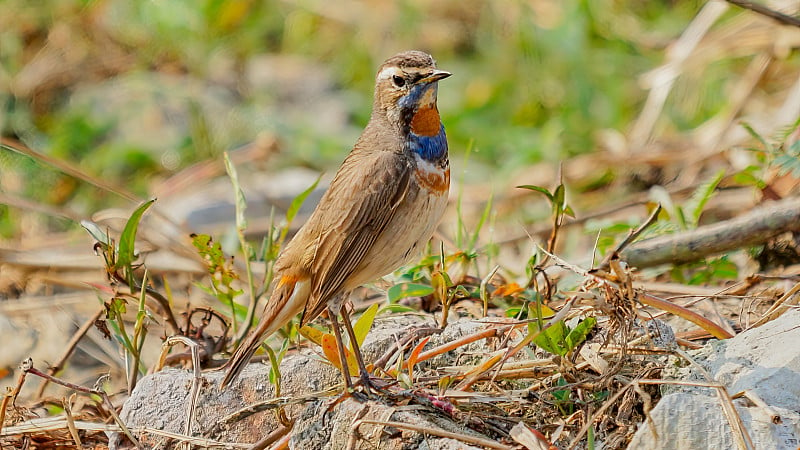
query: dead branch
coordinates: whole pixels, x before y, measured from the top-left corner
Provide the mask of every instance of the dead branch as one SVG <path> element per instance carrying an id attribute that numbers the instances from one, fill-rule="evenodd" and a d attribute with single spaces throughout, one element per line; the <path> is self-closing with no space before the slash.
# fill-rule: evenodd
<path id="1" fill-rule="evenodd" d="M 755 209 L 738 217 L 692 230 L 671 235 L 653 238 L 638 242 L 623 250 L 620 257 L 630 265 L 640 269 L 668 263 L 679 264 L 695 261 L 711 255 L 733 250 L 762 244 L 779 235 L 786 232 L 800 231 L 800 198 L 788 198 L 765 207 Z"/>

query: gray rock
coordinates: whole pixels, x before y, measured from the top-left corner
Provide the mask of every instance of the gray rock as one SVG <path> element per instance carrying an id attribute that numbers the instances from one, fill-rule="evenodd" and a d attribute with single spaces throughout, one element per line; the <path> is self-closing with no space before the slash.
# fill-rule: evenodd
<path id="1" fill-rule="evenodd" d="M 736 449 L 737 445 L 733 431 L 723 411 L 720 400 L 717 396 L 682 393 L 675 393 L 664 396 L 650 414 L 655 425 L 652 429 L 648 423 L 641 424 L 628 448 L 633 449 L 673 450 L 686 449 Z M 797 412 L 776 407 L 771 410 L 780 416 L 781 423 L 772 423 L 771 417 L 763 408 L 749 407 L 737 401 L 736 409 L 756 448 L 760 450 L 796 449 L 800 443 L 800 416 Z M 659 436 L 653 435 L 654 430 Z"/>
<path id="2" fill-rule="evenodd" d="M 297 418 L 291 433 L 290 447 L 294 449 L 343 449 L 352 441 L 354 449 L 475 449 L 460 441 L 421 434 L 415 431 L 381 426 L 367 423 L 355 426 L 358 419 L 398 422 L 478 436 L 478 434 L 444 415 L 413 406 L 390 406 L 378 400 L 360 402 L 349 398 L 337 403 L 337 394 L 313 397 L 317 393 L 341 383 L 339 371 L 312 352 L 287 355 L 281 363 L 281 396 L 304 400 L 286 406 L 287 416 Z M 250 364 L 243 371 L 239 379 L 223 392 L 217 388 L 224 373 L 220 371 L 209 371 L 202 374 L 191 426 L 192 435 L 221 442 L 255 443 L 279 427 L 274 410 L 266 409 L 230 423 L 225 421 L 232 413 L 274 398 L 274 387 L 268 380 L 269 368 L 263 364 Z M 140 430 L 146 428 L 185 434 L 193 377 L 190 371 L 169 368 L 143 378 L 123 405 L 121 417 L 128 427 Z M 410 328 L 434 324 L 415 316 L 394 316 L 376 321 L 363 346 L 366 359 L 372 361 L 383 355 L 392 344 Z M 467 320 L 452 323 L 443 333 L 433 335 L 427 349 L 486 327 L 484 323 Z M 174 448 L 177 441 L 141 431 L 137 435 L 145 448 Z M 461 352 L 473 347 L 441 355 L 440 363 L 451 364 L 463 359 Z M 110 449 L 126 448 L 120 436 L 113 436 Z M 485 351 L 486 344 L 480 340 L 476 345 Z"/>
<path id="3" fill-rule="evenodd" d="M 725 386 L 730 396 L 745 391 L 751 392 L 766 403 L 767 407 L 756 405 L 744 398 L 733 400 L 736 410 L 757 449 L 796 449 L 800 443 L 800 349 L 797 344 L 800 340 L 800 311 L 792 310 L 775 320 L 755 329 L 749 330 L 729 340 L 712 342 L 690 355 L 714 380 L 708 380 L 700 369 L 690 365 L 679 368 L 677 359 L 662 372 L 665 379 L 707 382 L 717 382 Z M 634 449 L 713 449 L 737 447 L 732 429 L 723 412 L 722 401 L 710 387 L 665 385 L 662 391 L 665 395 L 650 413 L 653 422 L 641 424 L 628 448 Z"/>
<path id="4" fill-rule="evenodd" d="M 375 402 L 360 403 L 349 398 L 326 414 L 327 402 L 316 402 L 305 409 L 295 425 L 289 446 L 294 450 L 332 450 L 350 448 L 357 450 L 371 450 L 377 448 L 388 450 L 435 449 L 439 450 L 462 449 L 478 449 L 463 442 L 452 439 L 427 436 L 416 432 L 369 423 L 358 424 L 358 420 L 388 422 L 397 422 L 432 429 L 441 429 L 462 434 L 478 436 L 475 432 L 468 430 L 448 419 L 408 407 L 394 407 Z M 352 441 L 353 447 L 347 446 Z M 326 415 L 325 421 L 320 419 Z"/>

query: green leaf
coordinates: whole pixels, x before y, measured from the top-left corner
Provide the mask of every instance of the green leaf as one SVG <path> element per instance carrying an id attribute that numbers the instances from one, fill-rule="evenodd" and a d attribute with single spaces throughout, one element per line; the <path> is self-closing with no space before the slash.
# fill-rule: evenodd
<path id="1" fill-rule="evenodd" d="M 118 256 L 115 267 L 116 270 L 130 266 L 135 259 L 135 243 L 136 235 L 141 218 L 144 213 L 156 200 L 152 199 L 141 205 L 136 209 L 128 220 L 120 237 Z"/>
<path id="2" fill-rule="evenodd" d="M 389 288 L 387 292 L 387 296 L 390 302 L 394 303 L 401 299 L 411 297 L 423 297 L 431 294 L 435 291 L 432 286 L 414 283 L 399 283 Z"/>
<path id="3" fill-rule="evenodd" d="M 570 331 L 566 338 L 567 349 L 569 353 L 579 345 L 584 342 L 586 338 L 598 321 L 593 317 L 588 317 L 580 322 L 574 329 Z"/>
<path id="4" fill-rule="evenodd" d="M 737 173 L 733 175 L 733 181 L 739 184 L 747 186 L 754 186 L 760 189 L 766 188 L 766 184 L 761 178 L 758 174 L 761 168 L 755 165 L 751 165 Z"/>
<path id="5" fill-rule="evenodd" d="M 556 188 L 555 192 L 553 194 L 552 205 L 554 214 L 559 214 L 562 212 L 565 205 L 565 188 L 563 184 L 559 184 Z"/>
<path id="6" fill-rule="evenodd" d="M 414 308 L 409 306 L 393 303 L 389 303 L 391 304 L 386 305 L 379 310 L 379 314 L 388 313 L 400 313 L 419 312 Z"/>
<path id="7" fill-rule="evenodd" d="M 570 396 L 570 391 L 568 390 L 556 390 L 552 392 L 552 394 L 554 398 L 561 402 L 566 402 L 569 400 Z"/>
<path id="8" fill-rule="evenodd" d="M 306 199 L 317 187 L 322 175 L 320 175 L 309 187 L 293 199 L 286 213 L 286 220 L 288 225 L 294 219 L 297 213 Z"/>
<path id="9" fill-rule="evenodd" d="M 699 219 L 707 202 L 713 197 L 717 187 L 722 180 L 725 174 L 725 169 L 719 171 L 712 177 L 700 185 L 693 193 L 691 197 L 684 206 L 683 210 L 689 214 L 690 224 L 693 228 L 699 224 Z"/>
<path id="10" fill-rule="evenodd" d="M 800 140 L 795 140 L 797 141 L 792 142 L 786 151 L 787 154 L 795 156 L 800 156 Z"/>
<path id="11" fill-rule="evenodd" d="M 712 270 L 714 278 L 723 279 L 738 279 L 738 268 L 736 264 L 730 261 L 727 258 L 723 257 L 709 263 L 709 268 Z"/>
<path id="12" fill-rule="evenodd" d="M 267 354 L 270 362 L 269 379 L 270 383 L 276 387 L 276 395 L 280 395 L 280 378 L 279 363 L 278 358 L 272 348 L 268 345 L 261 345 L 264 347 Z"/>
<path id="13" fill-rule="evenodd" d="M 538 332 L 538 336 L 534 339 L 534 343 L 541 348 L 553 354 L 562 356 L 566 354 L 568 350 L 566 346 L 565 340 L 570 330 L 562 320 L 555 323 L 546 329 L 542 330 L 546 318 L 555 316 L 556 312 L 539 302 L 533 302 L 528 305 L 528 318 L 532 319 L 528 325 L 528 332 L 532 334 Z"/>
<path id="14" fill-rule="evenodd" d="M 126 312 L 127 306 L 126 308 L 127 302 L 123 298 L 115 297 L 105 304 L 106 314 L 106 319 L 114 320 L 118 318 L 123 316 Z"/>
<path id="15" fill-rule="evenodd" d="M 372 326 L 379 307 L 380 306 L 376 303 L 368 308 L 359 318 L 354 325 L 353 329 L 357 342 L 360 347 L 363 344 L 364 340 Z M 353 344 L 351 342 L 351 350 L 355 351 Z"/>
<path id="16" fill-rule="evenodd" d="M 520 185 L 515 187 L 530 190 L 537 192 L 538 192 L 544 195 L 552 202 L 554 197 L 553 196 L 549 190 L 543 187 L 538 186 L 534 185 Z"/>
<path id="17" fill-rule="evenodd" d="M 534 339 L 534 343 L 541 348 L 553 354 L 564 356 L 568 351 L 566 346 L 565 339 L 570 330 L 563 321 L 558 321 L 548 328 L 540 332 L 540 334 Z"/>
<path id="18" fill-rule="evenodd" d="M 475 248 L 481 230 L 492 211 L 493 199 L 493 195 L 492 193 L 486 203 L 485 207 L 478 223 L 476 226 L 474 231 L 471 236 L 468 248 Z"/>
<path id="19" fill-rule="evenodd" d="M 431 282 L 434 298 L 445 306 L 449 300 L 448 295 L 448 290 L 452 283 L 450 283 L 449 276 L 445 273 L 447 272 L 437 271 L 431 275 Z"/>
<path id="20" fill-rule="evenodd" d="M 774 152 L 773 146 L 768 143 L 766 139 L 759 134 L 753 129 L 751 125 L 745 122 L 741 122 L 742 127 L 747 131 L 750 136 L 759 141 L 763 147 L 764 150 L 768 152 Z"/>
<path id="21" fill-rule="evenodd" d="M 677 222 L 681 229 L 686 230 L 689 228 L 685 213 L 684 208 L 678 206 L 675 210 Z"/>

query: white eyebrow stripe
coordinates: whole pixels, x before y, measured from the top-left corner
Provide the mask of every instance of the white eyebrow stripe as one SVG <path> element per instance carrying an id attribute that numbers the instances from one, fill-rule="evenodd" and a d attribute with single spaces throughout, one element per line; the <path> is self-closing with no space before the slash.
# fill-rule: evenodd
<path id="1" fill-rule="evenodd" d="M 395 75 L 399 75 L 402 76 L 403 74 L 401 70 L 397 67 L 386 67 L 378 74 L 377 79 L 387 79 Z"/>

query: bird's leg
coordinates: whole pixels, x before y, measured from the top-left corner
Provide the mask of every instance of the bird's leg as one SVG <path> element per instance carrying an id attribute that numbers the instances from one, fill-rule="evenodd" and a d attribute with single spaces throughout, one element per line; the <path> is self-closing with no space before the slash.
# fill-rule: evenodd
<path id="1" fill-rule="evenodd" d="M 367 370 L 354 332 L 346 305 L 344 305 L 340 311 L 347 332 L 352 346 L 359 369 L 359 375 L 362 380 L 369 379 L 369 374 Z"/>
<path id="2" fill-rule="evenodd" d="M 350 320 L 349 314 L 347 311 L 347 305 L 343 305 L 340 312 L 354 352 L 359 369 L 359 373 L 360 383 L 366 391 L 367 395 L 373 392 L 386 394 L 385 390 L 375 385 L 372 381 L 369 373 L 364 362 L 362 354 L 359 347 L 355 333 Z"/>
<path id="3" fill-rule="evenodd" d="M 328 308 L 329 317 L 331 321 L 334 334 L 336 340 L 337 348 L 339 354 L 342 373 L 344 378 L 345 386 L 347 392 L 351 391 L 353 387 L 350 376 L 349 369 L 344 346 L 336 312 L 332 308 Z"/>

